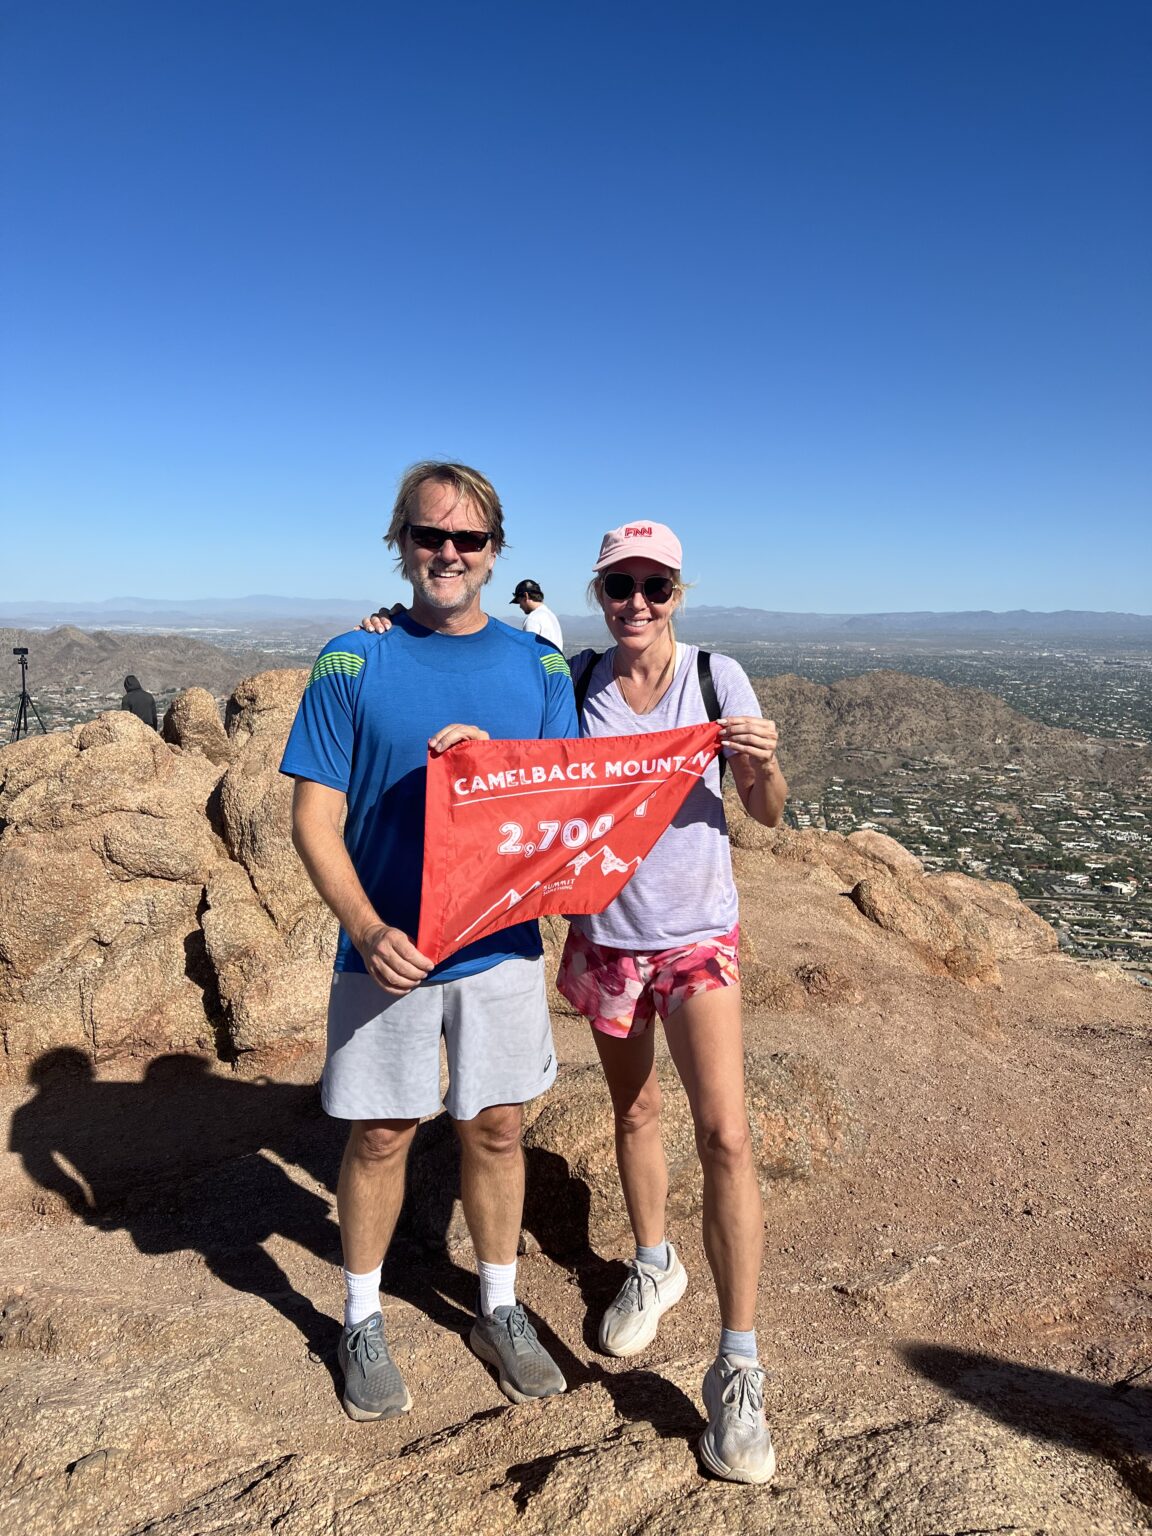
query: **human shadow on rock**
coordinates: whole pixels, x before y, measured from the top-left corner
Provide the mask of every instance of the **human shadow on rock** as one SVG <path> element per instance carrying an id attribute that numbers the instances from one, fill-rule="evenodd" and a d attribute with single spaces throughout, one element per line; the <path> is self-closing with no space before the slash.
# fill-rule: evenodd
<path id="1" fill-rule="evenodd" d="M 340 1131 L 321 1114 L 315 1087 L 213 1074 L 205 1057 L 173 1053 L 153 1060 L 140 1082 L 98 1081 L 88 1057 L 73 1048 L 57 1048 L 37 1058 L 28 1075 L 35 1092 L 13 1115 L 9 1144 L 29 1175 L 88 1225 L 104 1231 L 124 1229 L 142 1254 L 199 1251 L 210 1271 L 232 1288 L 262 1297 L 302 1331 L 311 1350 L 326 1360 L 333 1354 L 338 1330 L 291 1282 L 262 1244 L 280 1235 L 325 1261 L 339 1260 L 339 1234 L 326 1197 L 297 1183 L 268 1153 L 300 1167 L 325 1189 L 334 1188 L 340 1153 Z"/>
<path id="2" fill-rule="evenodd" d="M 1017 1431 L 1078 1451 L 1097 1455 L 1111 1464 L 1141 1501 L 1152 1505 L 1152 1390 L 1131 1381 L 1109 1384 L 977 1353 L 924 1343 L 909 1343 L 899 1350 L 904 1360 L 914 1370 L 951 1394 Z"/>
<path id="3" fill-rule="evenodd" d="M 404 1208 L 384 1270 L 383 1289 L 425 1312 L 436 1323 L 466 1334 L 475 1318 L 478 1284 L 471 1252 L 466 1268 L 454 1255 L 468 1249 L 468 1233 L 459 1204 L 459 1145 L 449 1117 L 444 1113 L 418 1127 L 409 1158 Z M 572 1173 L 565 1159 L 540 1147 L 525 1150 L 526 1186 L 523 1229 L 549 1260 L 574 1278 L 580 1297 L 583 1342 L 594 1355 L 600 1316 L 626 1276 L 624 1264 L 602 1260 L 591 1246 L 589 1227 L 591 1198 L 587 1184 Z M 662 1437 L 698 1435 L 704 1421 L 692 1401 L 674 1384 L 648 1370 L 609 1369 L 597 1359 L 581 1360 L 555 1332 L 548 1319 L 534 1313 L 538 1335 L 564 1375 L 570 1389 L 592 1381 L 605 1387 L 622 1418 L 651 1424 Z M 524 1472 L 527 1480 L 546 1478 L 551 1456 Z"/>
<path id="4" fill-rule="evenodd" d="M 657 1372 L 627 1361 L 610 1370 L 599 1350 L 598 1334 L 601 1317 L 627 1277 L 628 1269 L 620 1259 L 605 1260 L 593 1249 L 590 1231 L 591 1197 L 587 1183 L 572 1172 L 567 1160 L 555 1152 L 537 1147 L 526 1150 L 525 1229 L 537 1240 L 543 1253 L 572 1274 L 579 1290 L 582 1314 L 582 1340 L 591 1358 L 581 1369 L 582 1379 L 600 1384 L 608 1393 L 618 1413 L 628 1421 L 650 1424 L 661 1438 L 694 1438 L 705 1423 L 693 1401 L 677 1386 Z M 523 1492 L 534 1474 L 548 1475 L 544 1457 L 534 1473 L 527 1471 Z"/>

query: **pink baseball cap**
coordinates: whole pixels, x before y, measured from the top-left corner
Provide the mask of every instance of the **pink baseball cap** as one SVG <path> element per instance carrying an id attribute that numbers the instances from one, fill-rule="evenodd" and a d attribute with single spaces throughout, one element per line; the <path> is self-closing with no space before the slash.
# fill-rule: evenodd
<path id="1" fill-rule="evenodd" d="M 593 568 L 598 572 L 631 557 L 643 557 L 678 571 L 682 566 L 682 548 L 679 540 L 669 527 L 663 524 L 646 520 L 639 520 L 611 530 L 603 536 L 599 556 Z"/>

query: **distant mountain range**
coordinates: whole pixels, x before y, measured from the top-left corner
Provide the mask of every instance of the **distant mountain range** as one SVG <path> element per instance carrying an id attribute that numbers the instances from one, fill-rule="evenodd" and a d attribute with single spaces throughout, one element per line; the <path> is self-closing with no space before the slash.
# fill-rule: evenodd
<path id="1" fill-rule="evenodd" d="M 1038 613 L 1031 610 L 938 612 L 927 611 L 847 614 L 789 613 L 745 607 L 696 606 L 690 600 L 677 624 L 683 638 L 696 641 L 818 640 L 868 641 L 889 638 L 938 639 L 956 637 L 1022 641 L 1152 643 L 1152 615 L 1071 610 Z M 374 598 L 289 598 L 272 595 L 175 600 L 121 597 L 83 604 L 46 601 L 0 602 L 0 625 L 44 629 L 64 624 L 82 627 L 146 629 L 165 632 L 219 628 L 278 631 L 293 629 L 305 635 L 339 633 L 376 605 Z M 597 614 L 560 615 L 568 645 L 601 639 L 604 630 Z"/>
<path id="2" fill-rule="evenodd" d="M 982 637 L 1003 639 L 1125 641 L 1139 643 L 1152 642 L 1152 615 L 1072 610 L 1037 612 L 1027 610 L 938 612 L 925 611 L 848 614 L 781 613 L 758 609 L 697 606 L 689 604 L 677 626 L 687 634 L 689 627 L 732 640 L 826 638 L 863 641 L 880 638 L 919 638 Z"/>
<path id="3" fill-rule="evenodd" d="M 47 631 L 0 628 L 0 700 L 19 685 L 19 674 L 10 669 L 12 647 L 27 646 L 30 650 L 29 688 L 34 698 L 58 697 L 65 690 L 83 688 L 106 696 L 106 701 L 92 708 L 118 708 L 125 674 L 135 673 L 150 692 L 167 695 L 191 686 L 204 687 L 218 697 L 228 695 L 243 677 L 266 670 L 301 666 L 303 660 L 271 649 L 249 647 L 228 650 L 186 634 L 98 630 L 86 631 L 67 625 Z"/>
<path id="4" fill-rule="evenodd" d="M 785 764 L 794 793 L 813 794 L 836 772 L 858 783 L 876 781 L 907 758 L 932 760 L 957 768 L 1014 763 L 1034 775 L 1128 786 L 1152 771 L 1152 750 L 1049 727 L 1019 713 L 993 694 L 887 670 L 873 670 L 825 686 L 791 674 L 753 678 L 765 712 L 776 720 L 787 745 Z M 193 684 L 225 697 L 244 676 L 270 669 L 306 665 L 301 658 L 258 647 L 225 650 L 193 635 L 86 631 L 66 625 L 47 632 L 0 628 L 0 699 L 19 685 L 10 647 L 31 646 L 30 686 L 34 697 L 44 702 L 78 688 L 89 691 L 88 712 L 118 708 L 124 674 L 134 671 L 150 691 L 167 696 Z"/>

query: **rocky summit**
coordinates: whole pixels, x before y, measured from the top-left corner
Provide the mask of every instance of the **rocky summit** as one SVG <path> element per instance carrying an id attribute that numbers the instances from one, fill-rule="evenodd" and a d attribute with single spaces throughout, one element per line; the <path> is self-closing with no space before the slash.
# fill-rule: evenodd
<path id="1" fill-rule="evenodd" d="M 767 831 L 728 806 L 741 899 L 749 1110 L 767 1214 L 758 1323 L 779 1472 L 767 1487 L 723 1485 L 700 1468 L 701 1388 L 719 1326 L 699 1230 L 701 1192 L 688 1106 L 668 1060 L 661 1061 L 672 1237 L 690 1285 L 645 1355 L 621 1362 L 596 1352 L 596 1326 L 632 1248 L 614 1171 L 610 1108 L 587 1029 L 552 992 L 561 1076 L 526 1112 L 527 1194 L 519 1290 L 570 1384 L 563 1397 L 512 1408 L 465 1342 L 475 1300 L 474 1260 L 457 1201 L 455 1140 L 441 1116 L 421 1126 L 382 1299 L 388 1338 L 413 1395 L 412 1412 L 381 1424 L 354 1424 L 341 1413 L 336 1362 L 340 1293 L 334 1192 L 343 1129 L 320 1114 L 316 1087 L 335 928 L 307 882 L 288 838 L 289 786 L 276 769 L 304 674 L 268 671 L 243 682 L 220 720 L 210 696 L 191 691 L 171 706 L 162 737 L 120 712 L 0 750 L 0 1016 L 9 1136 L 0 1193 L 0 1532 L 172 1536 L 407 1532 L 786 1533 L 790 1536 L 934 1536 L 938 1533 L 1138 1533 L 1152 1522 L 1152 1223 L 1147 1188 L 1152 996 L 1116 967 L 1072 961 L 1009 887 L 925 872 L 911 854 L 882 834 Z M 548 919 L 545 943 L 554 966 L 564 924 Z"/>

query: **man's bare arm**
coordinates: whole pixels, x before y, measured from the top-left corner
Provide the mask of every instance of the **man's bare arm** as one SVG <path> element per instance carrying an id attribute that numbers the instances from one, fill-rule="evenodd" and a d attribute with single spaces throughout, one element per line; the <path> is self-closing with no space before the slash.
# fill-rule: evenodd
<path id="1" fill-rule="evenodd" d="M 369 975 L 388 993 L 401 996 L 413 990 L 432 969 L 432 962 L 420 953 L 404 931 L 384 924 L 365 893 L 344 844 L 341 825 L 347 799 L 342 792 L 306 779 L 296 778 L 292 809 L 293 843 L 318 893 L 336 916 L 363 959 Z"/>

